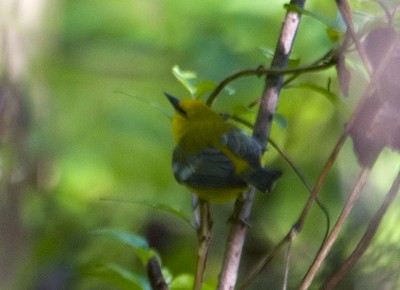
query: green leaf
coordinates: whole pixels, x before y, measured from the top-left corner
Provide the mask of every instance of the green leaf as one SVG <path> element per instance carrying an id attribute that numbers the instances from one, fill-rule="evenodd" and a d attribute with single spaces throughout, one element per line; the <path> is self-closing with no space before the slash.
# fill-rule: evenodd
<path id="1" fill-rule="evenodd" d="M 144 205 L 164 212 L 169 213 L 182 220 L 186 222 L 190 227 L 194 228 L 191 220 L 191 216 L 185 212 L 179 209 L 174 208 L 169 205 L 156 202 L 152 201 L 140 200 L 136 200 L 116 199 L 112 199 L 112 201 L 117 201 L 126 202 L 139 205 Z M 104 199 L 104 198 L 101 200 L 110 200 L 108 199 Z"/>
<path id="2" fill-rule="evenodd" d="M 279 113 L 275 113 L 273 119 L 273 120 L 277 125 L 283 129 L 286 129 L 288 125 L 288 124 L 287 120 L 285 116 Z"/>
<path id="3" fill-rule="evenodd" d="M 153 102 L 148 100 L 148 99 L 141 98 L 137 96 L 125 92 L 119 91 L 114 91 L 114 93 L 123 95 L 131 98 L 143 103 L 156 110 L 160 112 L 166 116 L 170 118 L 172 118 L 173 115 L 162 106 L 158 103 Z"/>
<path id="4" fill-rule="evenodd" d="M 249 108 L 248 106 L 244 105 L 241 103 L 237 104 L 233 105 L 230 110 L 232 115 L 241 116 L 245 115 L 250 113 L 253 114 L 256 112 L 256 108 Z"/>
<path id="5" fill-rule="evenodd" d="M 346 26 L 346 25 L 342 17 L 341 13 L 338 13 L 336 19 L 336 23 L 335 23 L 332 25 L 328 25 L 326 32 L 328 36 L 332 43 L 337 43 L 341 40 L 343 39 L 347 29 Z"/>
<path id="6" fill-rule="evenodd" d="M 150 248 L 146 240 L 142 237 L 126 231 L 111 229 L 101 229 L 90 232 L 93 233 L 91 234 L 104 236 L 112 239 L 129 246 L 133 249 L 140 259 L 143 265 L 146 265 L 148 260 L 153 257 L 157 256 L 156 252 Z"/>
<path id="7" fill-rule="evenodd" d="M 180 210 L 172 207 L 168 205 L 160 203 L 148 201 L 135 201 L 134 203 L 148 206 L 165 212 L 173 215 L 179 218 L 184 221 L 190 226 L 194 229 L 192 222 L 191 223 L 191 218 L 187 213 Z"/>
<path id="8" fill-rule="evenodd" d="M 184 71 L 179 68 L 180 67 L 176 65 L 172 68 L 172 72 L 179 82 L 188 90 L 193 98 L 196 94 L 197 86 L 198 82 L 198 78 L 196 73 L 192 71 Z"/>
<path id="9" fill-rule="evenodd" d="M 274 55 L 275 51 L 271 49 L 263 47 L 260 47 L 258 48 L 259 50 L 262 54 L 262 55 L 266 57 L 267 59 L 272 60 Z"/>
<path id="10" fill-rule="evenodd" d="M 198 78 L 196 73 L 192 71 L 184 71 L 179 68 L 177 65 L 173 67 L 172 71 L 174 75 L 178 80 L 189 92 L 193 98 L 198 98 L 205 93 L 212 91 L 216 86 L 216 83 L 211 81 L 203 81 L 199 82 Z"/>
<path id="11" fill-rule="evenodd" d="M 290 57 L 288 62 L 288 66 L 292 68 L 294 67 L 298 67 L 300 65 L 301 59 L 298 57 Z"/>
<path id="12" fill-rule="evenodd" d="M 304 88 L 309 89 L 318 93 L 322 95 L 323 96 L 336 107 L 343 113 L 347 116 L 349 112 L 345 104 L 341 101 L 340 97 L 333 93 L 331 91 L 324 87 L 317 85 L 313 83 L 302 83 L 300 84 L 299 84 L 287 87 L 288 88 Z"/>
<path id="13" fill-rule="evenodd" d="M 173 290 L 183 290 L 192 289 L 194 281 L 194 279 L 193 275 L 189 274 L 182 274 L 173 279 L 173 280 L 170 285 L 170 289 Z"/>
<path id="14" fill-rule="evenodd" d="M 302 14 L 304 10 L 305 9 L 302 9 L 295 4 L 291 3 L 289 4 L 284 4 L 284 9 L 286 9 L 289 13 L 289 11 L 292 12 L 298 12 L 296 13 Z"/>
<path id="15" fill-rule="evenodd" d="M 216 83 L 215 83 L 211 81 L 201 81 L 195 88 L 195 93 L 194 93 L 197 99 L 199 97 L 205 93 L 212 91 L 216 86 Z"/>
<path id="16" fill-rule="evenodd" d="M 100 264 L 92 266 L 83 269 L 83 273 L 89 276 L 99 278 L 112 284 L 122 289 L 131 290 L 151 290 L 151 286 L 148 282 L 147 278 L 137 274 L 121 266 L 113 264 Z"/>
<path id="17" fill-rule="evenodd" d="M 342 39 L 344 34 L 342 31 L 335 29 L 331 27 L 328 27 L 326 30 L 326 32 L 328 36 L 332 43 L 336 43 Z"/>
<path id="18" fill-rule="evenodd" d="M 264 56 L 269 60 L 272 60 L 274 56 L 275 51 L 271 49 L 263 47 L 260 47 L 258 48 L 263 55 Z M 300 58 L 291 56 L 289 59 L 288 66 L 291 67 L 295 67 L 299 65 L 300 63 Z"/>
<path id="19" fill-rule="evenodd" d="M 193 275 L 189 274 L 181 274 L 173 279 L 173 280 L 169 286 L 170 286 L 170 290 L 185 290 L 192 289 L 193 287 L 194 279 Z M 204 290 L 211 290 L 216 289 L 216 285 L 207 285 L 209 284 L 203 282 L 201 289 Z"/>

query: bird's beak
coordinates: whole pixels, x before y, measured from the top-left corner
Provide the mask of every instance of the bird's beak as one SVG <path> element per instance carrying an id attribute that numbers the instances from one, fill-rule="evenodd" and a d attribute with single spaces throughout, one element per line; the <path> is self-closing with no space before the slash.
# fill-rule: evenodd
<path id="1" fill-rule="evenodd" d="M 179 111 L 180 109 L 179 103 L 179 99 L 176 98 L 169 94 L 164 92 L 165 95 L 168 99 L 172 105 L 175 109 L 175 110 Z"/>
<path id="2" fill-rule="evenodd" d="M 187 115 L 185 111 L 181 108 L 179 99 L 178 99 L 167 93 L 164 93 L 165 95 L 168 99 L 174 108 L 176 112 L 177 112 L 186 117 L 187 117 Z"/>

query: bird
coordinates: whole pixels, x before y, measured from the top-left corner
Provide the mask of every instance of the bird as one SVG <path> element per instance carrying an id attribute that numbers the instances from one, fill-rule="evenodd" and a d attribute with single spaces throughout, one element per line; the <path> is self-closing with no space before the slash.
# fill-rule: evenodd
<path id="1" fill-rule="evenodd" d="M 164 93 L 176 111 L 172 119 L 172 131 L 176 144 L 172 157 L 172 167 L 174 176 L 177 182 L 186 186 L 201 199 L 216 203 L 223 203 L 238 198 L 250 185 L 263 192 L 267 192 L 271 190 L 275 182 L 281 175 L 281 171 L 263 168 L 261 164 L 262 146 L 258 141 L 227 121 L 224 117 L 212 110 L 201 101 L 194 99 L 186 99 L 180 100 L 168 93 Z"/>

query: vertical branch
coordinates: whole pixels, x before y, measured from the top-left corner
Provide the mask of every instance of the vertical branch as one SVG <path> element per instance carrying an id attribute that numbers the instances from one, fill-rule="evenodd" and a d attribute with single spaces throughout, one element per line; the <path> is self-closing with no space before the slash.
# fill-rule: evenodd
<path id="1" fill-rule="evenodd" d="M 236 283 L 238 270 L 239 268 L 242 250 L 243 247 L 247 229 L 247 221 L 251 211 L 252 200 L 256 191 L 252 188 L 243 196 L 246 198 L 240 198 L 236 200 L 234 211 L 232 218 L 233 223 L 229 233 L 224 259 L 217 289 L 221 290 L 224 289 L 234 289 Z"/>
<path id="2" fill-rule="evenodd" d="M 198 239 L 199 243 L 198 250 L 198 255 L 196 272 L 194 285 L 193 288 L 195 290 L 200 290 L 202 283 L 206 266 L 207 258 L 212 236 L 211 232 L 212 224 L 212 220 L 210 212 L 210 203 L 204 200 L 199 199 L 200 222 L 200 226 L 198 229 Z"/>
<path id="3" fill-rule="evenodd" d="M 279 74 L 280 75 L 268 75 L 266 78 L 264 90 L 259 110 L 254 128 L 253 135 L 261 144 L 266 144 L 270 133 L 272 123 L 272 119 L 277 107 L 280 92 L 283 82 L 283 75 Z M 295 38 L 300 21 L 300 15 L 298 12 L 289 10 L 286 15 L 281 31 L 275 54 L 270 68 L 278 68 L 283 69 L 287 67 L 289 57 Z M 305 0 L 292 0 L 291 4 L 303 9 Z"/>
<path id="4" fill-rule="evenodd" d="M 234 289 L 237 279 L 237 274 L 247 229 L 246 224 L 251 212 L 252 202 L 255 190 L 251 188 L 245 195 L 245 199 L 238 199 L 235 206 L 234 213 L 234 220 L 229 234 L 221 273 L 218 286 L 218 290 Z M 264 147 L 270 134 L 273 116 L 276 111 L 279 96 L 283 81 L 283 75 L 271 75 L 266 77 L 264 90 L 261 102 L 253 133 L 253 137 L 257 139 Z M 300 21 L 301 15 L 295 11 L 288 10 L 284 20 L 271 68 L 279 68 L 283 69 L 287 67 L 289 57 Z M 304 7 L 305 0 L 292 0 L 291 4 L 300 8 Z"/>
<path id="5" fill-rule="evenodd" d="M 26 151 L 26 142 L 31 124 L 30 111 L 27 100 L 30 96 L 26 94 L 25 82 L 29 72 L 30 64 L 30 54 L 38 42 L 34 40 L 41 39 L 38 33 L 38 13 L 42 10 L 34 3 L 29 15 L 29 19 L 25 18 L 27 13 L 21 13 L 24 6 L 20 1 L 0 1 L 0 150 L 1 162 L 0 185 L 0 246 L 5 250 L 0 251 L 0 289 L 10 289 L 16 280 L 16 274 L 18 270 L 18 263 L 26 246 L 26 230 L 23 225 L 21 211 L 26 185 L 32 185 L 32 176 L 36 176 L 36 168 Z M 32 35 L 39 36 L 32 39 L 27 37 L 27 31 Z M 27 39 L 33 40 L 27 45 Z"/>

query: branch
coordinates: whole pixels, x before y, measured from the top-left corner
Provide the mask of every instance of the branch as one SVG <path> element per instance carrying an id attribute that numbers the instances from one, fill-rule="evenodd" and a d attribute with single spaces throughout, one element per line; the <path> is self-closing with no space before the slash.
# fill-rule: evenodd
<path id="1" fill-rule="evenodd" d="M 258 140 L 262 144 L 266 144 L 270 133 L 272 123 L 272 119 L 277 107 L 280 92 L 283 82 L 283 75 L 268 75 L 266 78 L 264 92 L 260 104 L 260 106 L 253 133 L 253 137 Z M 273 60 L 271 66 L 273 68 L 286 68 L 289 60 L 289 56 L 294 42 L 298 27 L 300 22 L 301 16 L 297 11 L 292 11 L 288 10 L 282 27 L 280 36 Z M 303 9 L 305 0 L 292 0 L 291 4 Z"/>
<path id="2" fill-rule="evenodd" d="M 160 264 L 156 258 L 153 258 L 148 261 L 147 266 L 147 273 L 151 286 L 153 290 L 168 290 L 169 288 L 163 277 Z"/>
<path id="3" fill-rule="evenodd" d="M 243 289 L 250 283 L 254 280 L 254 279 L 263 269 L 279 252 L 282 247 L 287 243 L 291 242 L 295 237 L 301 230 L 308 214 L 315 200 L 328 218 L 328 223 L 327 231 L 329 231 L 330 220 L 326 209 L 319 200 L 317 196 L 332 166 L 338 155 L 347 136 L 346 131 L 339 139 L 331 153 L 314 186 L 311 191 L 310 195 L 303 210 L 298 219 L 294 224 L 286 236 L 277 244 L 273 250 L 259 260 L 261 261 L 255 265 L 250 272 L 250 273 L 240 285 L 238 289 Z M 323 245 L 327 238 L 327 233 L 326 233 L 323 240 L 322 245 Z M 309 187 L 306 185 L 307 189 Z"/>
<path id="4" fill-rule="evenodd" d="M 200 226 L 197 230 L 199 246 L 198 249 L 198 256 L 196 273 L 195 280 L 193 288 L 195 290 L 200 290 L 201 288 L 207 261 L 209 247 L 210 247 L 212 235 L 211 231 L 212 225 L 212 221 L 210 211 L 210 203 L 204 200 L 199 199 L 200 222 Z"/>
<path id="5" fill-rule="evenodd" d="M 357 36 L 354 30 L 352 22 L 352 15 L 350 6 L 347 0 L 336 0 L 337 5 L 344 21 L 346 25 L 348 32 L 355 45 L 359 55 L 364 64 L 365 68 L 366 68 L 369 75 L 370 77 L 372 74 L 372 67 L 366 53 Z"/>
<path id="6" fill-rule="evenodd" d="M 234 289 L 236 283 L 238 270 L 239 268 L 242 250 L 244 244 L 248 222 L 251 210 L 251 200 L 253 199 L 255 192 L 255 188 L 250 188 L 242 197 L 236 200 L 235 206 L 232 218 L 232 225 L 229 234 L 224 259 L 217 289 L 222 290 Z"/>
<path id="7" fill-rule="evenodd" d="M 364 234 L 357 246 L 351 255 L 347 258 L 345 262 L 337 272 L 329 278 L 323 289 L 328 290 L 334 289 L 338 282 L 340 282 L 343 278 L 351 269 L 354 265 L 365 252 L 376 233 L 382 219 L 388 208 L 392 203 L 398 193 L 400 185 L 400 171 L 397 176 L 385 198 L 381 206 L 372 219 L 369 224 L 367 229 Z"/>
<path id="8" fill-rule="evenodd" d="M 249 219 L 255 190 L 251 188 L 245 195 L 245 199 L 238 199 L 235 205 L 234 215 L 235 219 L 230 230 L 221 273 L 217 290 L 234 289 L 237 279 L 237 274 L 246 233 L 246 221 Z M 276 111 L 280 91 L 282 87 L 283 79 L 283 75 L 268 75 L 266 78 L 264 92 L 261 100 L 258 114 L 253 133 L 253 137 L 265 146 L 269 136 L 271 128 L 273 115 Z M 273 60 L 271 66 L 273 68 L 286 68 L 288 63 L 289 57 L 300 21 L 301 15 L 294 11 L 288 11 L 285 18 Z M 303 9 L 305 0 L 292 0 L 291 3 Z"/>
<path id="9" fill-rule="evenodd" d="M 213 91 L 210 95 L 206 102 L 207 106 L 211 106 L 221 91 L 230 83 L 242 77 L 249 76 L 269 76 L 267 75 L 276 76 L 290 74 L 295 74 L 294 77 L 304 73 L 311 72 L 316 72 L 327 69 L 336 64 L 335 52 L 329 51 L 327 54 L 310 65 L 293 68 L 267 68 L 260 66 L 255 69 L 247 69 L 241 70 L 227 77 L 219 83 L 217 87 Z"/>
<path id="10" fill-rule="evenodd" d="M 344 206 L 336 223 L 326 241 L 322 246 L 317 255 L 310 268 L 308 272 L 304 278 L 298 290 L 303 290 L 308 289 L 326 257 L 337 238 L 351 210 L 358 198 L 368 179 L 369 174 L 371 170 L 369 167 L 363 167 L 361 172 Z"/>
<path id="11" fill-rule="evenodd" d="M 306 203 L 297 221 L 293 227 L 297 232 L 300 232 L 302 228 L 306 218 L 314 202 L 317 198 L 317 196 L 321 188 L 324 183 L 325 179 L 329 172 L 341 149 L 348 135 L 345 131 L 340 137 L 330 155 L 316 182 Z"/>

